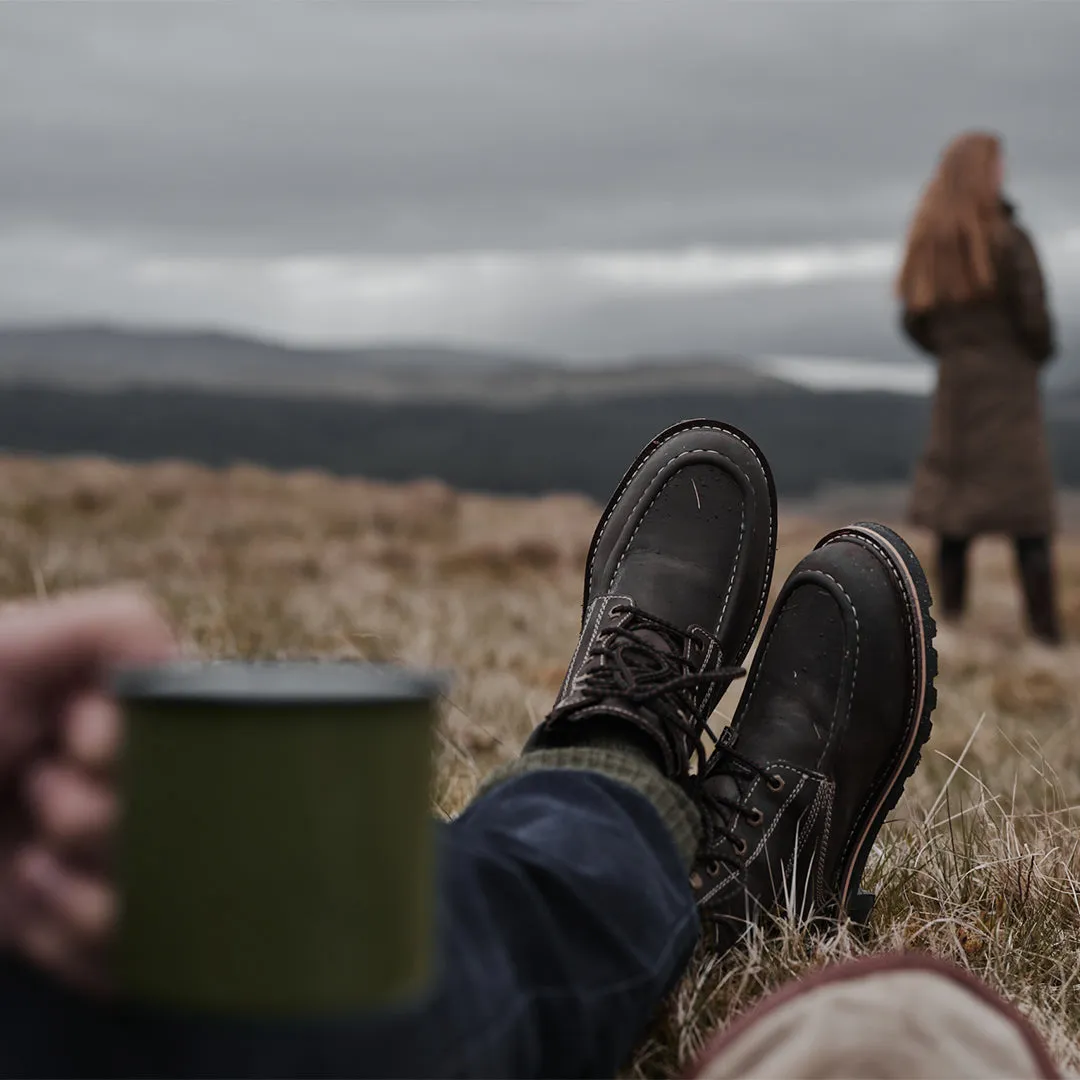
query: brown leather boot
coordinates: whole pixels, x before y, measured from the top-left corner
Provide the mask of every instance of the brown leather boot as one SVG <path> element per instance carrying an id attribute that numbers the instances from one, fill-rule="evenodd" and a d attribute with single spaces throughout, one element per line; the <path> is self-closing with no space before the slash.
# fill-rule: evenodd
<path id="1" fill-rule="evenodd" d="M 731 725 L 723 733 L 699 783 L 705 839 L 691 879 L 706 937 L 721 952 L 762 915 L 782 909 L 797 917 L 847 911 L 862 921 L 869 913 L 874 897 L 859 888 L 866 860 L 888 812 L 894 807 L 930 733 L 936 666 L 929 589 L 917 558 L 899 536 L 882 526 L 865 522 L 830 534 L 796 567 L 780 591 Z"/>
<path id="2" fill-rule="evenodd" d="M 716 421 L 702 419 L 683 422 L 658 435 L 641 453 L 610 500 L 594 536 L 587 561 L 581 637 L 553 710 L 528 739 L 527 750 L 569 747 L 614 728 L 644 740 L 669 780 L 687 783 L 691 759 L 704 763 L 702 736 L 710 716 L 753 643 L 767 601 L 775 552 L 776 504 L 772 474 L 761 452 L 742 432 Z"/>
<path id="3" fill-rule="evenodd" d="M 1025 537 L 1016 539 L 1017 560 L 1026 604 L 1030 628 L 1035 637 L 1047 644 L 1056 645 L 1061 643 L 1062 637 L 1057 607 L 1052 558 L 1049 539 L 1045 537 Z"/>

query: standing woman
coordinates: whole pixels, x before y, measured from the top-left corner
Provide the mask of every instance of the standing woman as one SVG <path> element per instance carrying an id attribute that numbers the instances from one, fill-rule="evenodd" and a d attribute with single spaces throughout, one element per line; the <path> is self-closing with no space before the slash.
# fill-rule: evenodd
<path id="1" fill-rule="evenodd" d="M 896 290 L 902 306 L 902 330 L 917 346 L 939 362 L 929 439 L 916 471 L 910 509 L 913 522 L 939 535 L 940 604 L 946 617 L 961 614 L 965 599 L 967 556 L 971 540 L 979 534 L 1005 534 L 1014 540 L 1031 630 L 1049 644 L 1061 641 L 1049 540 L 1055 518 L 1053 482 L 1039 392 L 1039 369 L 1055 353 L 1054 333 L 1038 258 L 1028 234 L 1015 222 L 1013 207 L 1003 196 L 1003 156 L 1000 138 L 988 132 L 967 132 L 948 144 L 914 214 Z"/>

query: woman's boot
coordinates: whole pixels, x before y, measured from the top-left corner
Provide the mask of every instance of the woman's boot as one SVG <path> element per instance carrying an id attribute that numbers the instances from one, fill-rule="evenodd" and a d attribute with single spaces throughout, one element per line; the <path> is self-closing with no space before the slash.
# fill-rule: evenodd
<path id="1" fill-rule="evenodd" d="M 957 619 L 962 615 L 966 597 L 967 557 L 969 542 L 968 538 L 941 537 L 939 549 L 939 602 L 941 615 L 946 618 Z"/>
<path id="2" fill-rule="evenodd" d="M 1031 631 L 1039 639 L 1048 644 L 1058 645 L 1062 639 L 1057 607 L 1053 568 L 1049 539 L 1045 537 L 1026 537 L 1016 539 L 1017 557 Z"/>

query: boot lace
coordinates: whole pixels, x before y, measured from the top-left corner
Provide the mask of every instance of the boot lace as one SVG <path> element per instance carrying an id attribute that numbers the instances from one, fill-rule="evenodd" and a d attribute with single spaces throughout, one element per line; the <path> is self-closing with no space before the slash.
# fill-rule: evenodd
<path id="1" fill-rule="evenodd" d="M 633 705 L 646 706 L 685 741 L 688 757 L 693 754 L 701 771 L 707 759 L 701 736 L 706 731 L 716 740 L 708 724 L 709 716 L 695 692 L 701 685 L 734 679 L 746 673 L 742 667 L 725 666 L 706 672 L 699 671 L 689 657 L 688 642 L 695 641 L 706 651 L 710 643 L 719 648 L 717 639 L 701 629 L 686 631 L 633 605 L 625 604 L 612 607 L 611 615 L 626 616 L 619 624 L 603 627 L 591 648 L 575 689 L 580 697 L 580 704 L 591 704 L 614 698 Z"/>
<path id="2" fill-rule="evenodd" d="M 699 862 L 710 876 L 718 876 L 724 865 L 738 872 L 747 852 L 747 842 L 733 831 L 736 817 L 743 814 L 752 824 L 762 821 L 760 811 L 748 807 L 749 795 L 754 778 L 761 778 L 774 791 L 781 790 L 784 779 L 739 753 L 725 743 L 722 735 L 697 792 L 704 834 Z M 737 795 L 727 793 L 715 782 L 722 775 L 734 780 Z"/>

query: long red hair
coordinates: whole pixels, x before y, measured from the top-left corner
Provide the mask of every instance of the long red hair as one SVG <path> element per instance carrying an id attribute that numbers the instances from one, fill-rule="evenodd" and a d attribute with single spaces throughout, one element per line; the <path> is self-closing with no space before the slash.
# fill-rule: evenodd
<path id="1" fill-rule="evenodd" d="M 896 295 L 910 312 L 919 312 L 948 303 L 963 303 L 992 293 L 997 283 L 993 253 L 994 235 L 1000 228 L 1004 215 L 1000 189 L 1001 141 L 996 134 L 972 130 L 956 137 L 943 151 L 934 174 L 925 187 L 909 228 L 903 262 L 895 284 Z"/>

